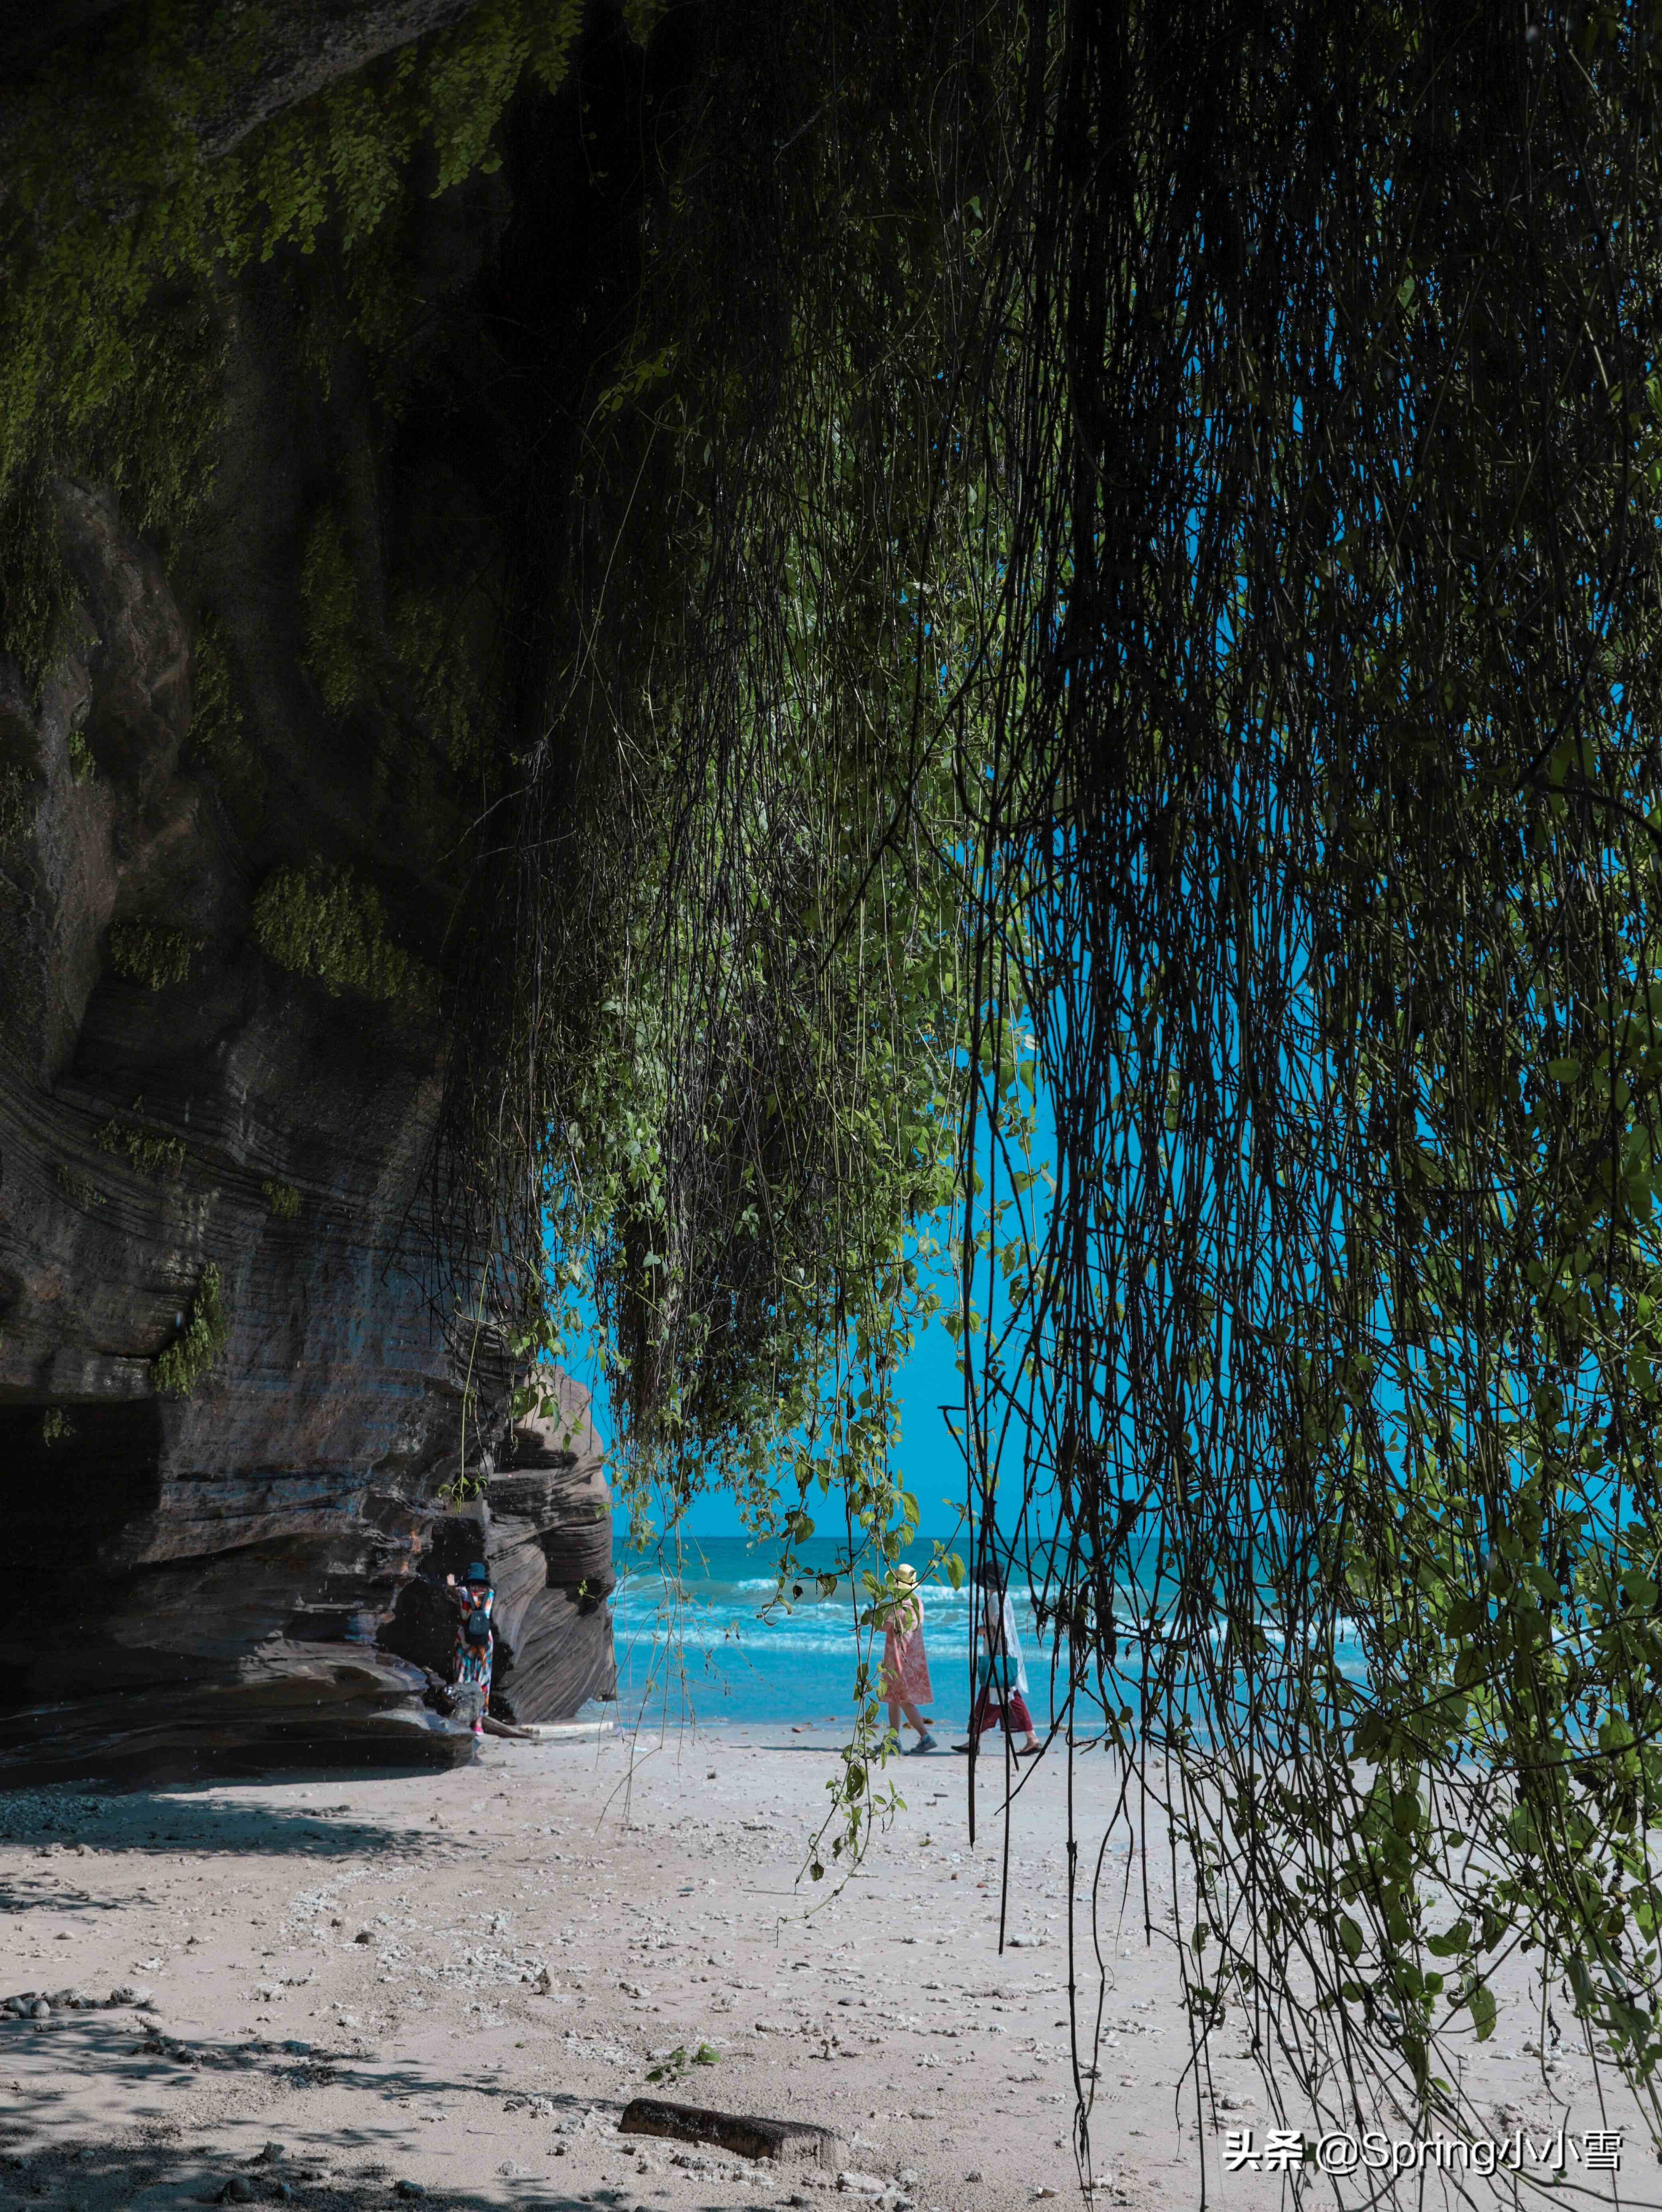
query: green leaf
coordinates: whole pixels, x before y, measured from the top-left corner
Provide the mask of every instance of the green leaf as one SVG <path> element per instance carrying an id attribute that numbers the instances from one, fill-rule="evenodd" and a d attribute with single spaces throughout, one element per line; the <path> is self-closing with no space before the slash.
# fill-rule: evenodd
<path id="1" fill-rule="evenodd" d="M 1459 1955 L 1470 1948 L 1472 1931 L 1470 1923 L 1462 1918 L 1441 1935 L 1428 1938 L 1427 1948 L 1432 1955 L 1445 1958 Z"/>

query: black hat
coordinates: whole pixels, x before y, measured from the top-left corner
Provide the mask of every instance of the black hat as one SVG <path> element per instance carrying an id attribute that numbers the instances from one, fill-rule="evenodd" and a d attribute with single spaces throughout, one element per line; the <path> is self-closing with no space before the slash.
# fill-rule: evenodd
<path id="1" fill-rule="evenodd" d="M 469 1565 L 464 1578 L 466 1583 L 488 1584 L 490 1578 L 487 1567 L 482 1562 L 475 1561 Z"/>

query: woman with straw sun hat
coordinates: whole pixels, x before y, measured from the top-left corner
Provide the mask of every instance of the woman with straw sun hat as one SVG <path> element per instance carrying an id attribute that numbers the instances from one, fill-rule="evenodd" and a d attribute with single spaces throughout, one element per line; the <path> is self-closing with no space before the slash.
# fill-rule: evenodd
<path id="1" fill-rule="evenodd" d="M 901 1712 L 918 1735 L 919 1741 L 906 1755 L 919 1755 L 935 1748 L 936 1741 L 919 1708 L 933 1699 L 925 1644 L 922 1597 L 915 1569 L 903 1561 L 893 1571 L 894 1598 L 886 1610 L 885 1640 L 880 1692 L 888 1702 L 890 1729 L 898 1736 Z"/>

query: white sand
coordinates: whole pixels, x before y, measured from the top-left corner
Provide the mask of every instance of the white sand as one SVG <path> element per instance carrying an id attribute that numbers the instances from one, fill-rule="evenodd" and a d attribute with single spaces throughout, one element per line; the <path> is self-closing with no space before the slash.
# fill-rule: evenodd
<path id="1" fill-rule="evenodd" d="M 816 2120 L 846 2137 L 854 2188 L 929 2212 L 986 2212 L 1077 2190 L 1068 2012 L 1065 1770 L 1059 1753 L 1029 1771 L 1016 1810 L 1006 1951 L 998 1953 L 1001 1765 L 981 1764 L 982 1838 L 966 1838 L 963 1759 L 902 1759 L 890 1771 L 910 1803 L 841 1895 L 798 1878 L 835 1759 L 831 1729 L 488 1744 L 478 1766 L 442 1777 L 316 1776 L 116 1795 L 83 1786 L 0 1798 L 0 1994 L 148 1985 L 155 2008 L 58 2011 L 48 2022 L 0 2022 L 0 2206 L 167 2209 L 215 2200 L 235 2176 L 260 2200 L 333 2208 L 397 2204 L 401 2182 L 441 2206 L 682 2208 L 829 2203 L 836 2178 L 619 2136 L 615 2124 L 659 2052 L 709 2043 L 720 2055 L 658 2093 L 736 2112 Z M 1170 1945 L 1144 1948 L 1133 1912 L 1106 1941 L 1112 1972 L 1091 2131 L 1097 2203 L 1180 2207 L 1198 2203 L 1203 2155 L 1210 2201 L 1253 2212 L 1282 2200 L 1278 2176 L 1220 2172 L 1224 2130 L 1265 2124 L 1263 2090 L 1238 2027 L 1214 2032 L 1205 2126 L 1200 2122 Z M 1598 2125 L 1585 2060 L 1552 2069 L 1519 2049 L 1530 2027 L 1509 2011 L 1493 2045 L 1473 2048 L 1466 2083 L 1503 2129 Z M 1105 1759 L 1076 1761 L 1075 1808 L 1083 1836 L 1100 1833 L 1111 1782 Z M 1625 2100 L 1624 2196 L 1654 2194 L 1654 2166 Z"/>

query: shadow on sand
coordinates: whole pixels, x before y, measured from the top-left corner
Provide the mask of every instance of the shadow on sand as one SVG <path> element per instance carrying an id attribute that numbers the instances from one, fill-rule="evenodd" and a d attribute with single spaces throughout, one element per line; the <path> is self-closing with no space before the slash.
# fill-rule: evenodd
<path id="1" fill-rule="evenodd" d="M 446 2098 L 477 2097 L 480 2082 L 461 2067 L 453 2080 L 312 2044 L 204 2040 L 178 2036 L 157 2026 L 73 2015 L 45 2027 L 19 2023 L 0 2027 L 0 2083 L 27 2046 L 33 2057 L 46 2041 L 56 2069 L 152 2093 L 136 2109 L 138 2142 L 39 2144 L 71 2088 L 32 2080 L 26 2103 L 0 2104 L 0 2204 L 44 2197 L 58 2212 L 168 2212 L 197 2203 L 273 2203 L 333 2212 L 414 2203 L 464 2212 L 502 2206 L 500 2183 L 482 2190 L 465 2179 L 409 2184 L 407 2148 L 412 2120 L 443 2110 Z M 246 2074 L 250 2102 L 259 2114 L 249 2140 L 264 2144 L 251 2154 L 218 2154 L 200 2147 L 204 2124 L 175 2117 L 182 2091 Z M 325 2087 L 351 2092 L 357 2120 L 331 2126 L 322 2142 L 301 2108 L 283 2112 L 283 2094 Z M 512 2178 L 515 2212 L 563 2212 L 580 2200 L 552 2173 L 518 2170 Z M 596 2100 L 502 2081 L 491 2093 L 544 2099 L 551 2123 L 587 2112 Z M 580 2202 L 632 2206 L 635 2191 L 588 2187 Z M 481 2154 L 458 2146 L 453 2155 L 464 2166 Z M 555 2164 L 553 2140 L 540 2163 Z"/>
<path id="2" fill-rule="evenodd" d="M 330 1790 L 342 1784 L 339 1773 L 261 1777 L 259 1802 L 240 1799 L 235 1784 L 174 1784 L 93 1796 L 70 1787 L 0 1794 L 0 1843 L 30 1844 L 50 1854 L 58 1874 L 73 1876 L 78 1844 L 93 1852 L 156 1853 L 193 1849 L 333 1856 L 390 1852 L 419 1858 L 455 1839 L 453 1832 L 416 1826 L 410 1815 L 382 1822 L 329 1799 Z M 390 1770 L 385 1775 L 354 1776 L 353 1780 L 409 1781 L 407 1771 Z M 270 1793 L 277 1788 L 294 1794 L 289 1802 L 274 1802 Z"/>

